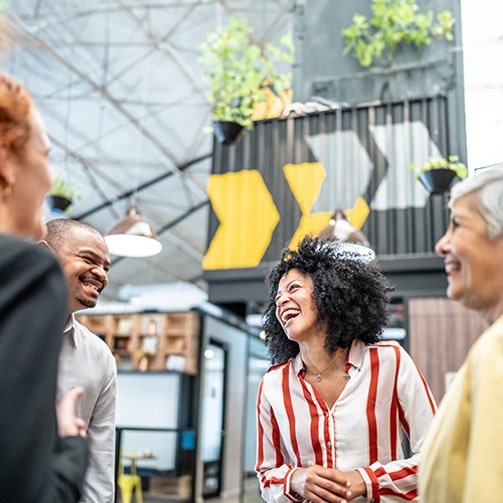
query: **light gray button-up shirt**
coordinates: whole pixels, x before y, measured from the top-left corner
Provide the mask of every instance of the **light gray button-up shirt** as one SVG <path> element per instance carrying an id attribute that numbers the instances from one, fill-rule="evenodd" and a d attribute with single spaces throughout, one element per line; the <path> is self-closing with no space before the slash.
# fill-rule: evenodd
<path id="1" fill-rule="evenodd" d="M 76 320 L 72 315 L 65 330 L 59 359 L 58 382 L 58 401 L 65 392 L 75 385 L 84 388 L 84 393 L 77 406 L 77 415 L 86 422 L 89 450 L 89 461 L 83 488 L 83 493 L 80 503 L 114 503 L 115 422 L 117 369 L 115 360 L 107 344 Z"/>

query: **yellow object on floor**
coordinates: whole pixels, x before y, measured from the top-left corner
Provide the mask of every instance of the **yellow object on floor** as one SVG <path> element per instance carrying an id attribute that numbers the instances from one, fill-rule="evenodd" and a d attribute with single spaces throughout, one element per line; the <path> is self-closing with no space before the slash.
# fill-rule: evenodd
<path id="1" fill-rule="evenodd" d="M 135 458 L 131 460 L 131 474 L 125 474 L 121 455 L 119 470 L 118 483 L 121 493 L 122 503 L 131 503 L 133 491 L 135 490 L 136 503 L 143 503 L 142 490 L 141 477 L 136 472 L 136 465 Z"/>

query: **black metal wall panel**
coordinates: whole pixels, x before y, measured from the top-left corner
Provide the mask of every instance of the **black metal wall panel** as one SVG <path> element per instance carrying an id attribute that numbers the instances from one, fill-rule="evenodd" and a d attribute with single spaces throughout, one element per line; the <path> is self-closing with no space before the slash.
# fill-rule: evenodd
<path id="1" fill-rule="evenodd" d="M 264 254 L 261 263 L 277 260 L 281 250 L 292 238 L 302 217 L 302 212 L 285 176 L 284 166 L 288 164 L 321 163 L 326 172 L 319 194 L 309 213 L 330 212 L 337 208 L 351 209 L 359 197 L 363 198 L 371 209 L 362 229 L 378 255 L 399 255 L 433 253 L 435 243 L 445 230 L 448 216 L 445 196 L 439 195 L 430 196 L 409 170 L 410 163 L 422 164 L 430 156 L 447 156 L 451 153 L 447 128 L 448 106 L 444 95 L 417 100 L 351 107 L 282 120 L 261 121 L 234 146 L 214 145 L 213 175 L 246 170 L 258 170 L 280 215 L 280 219 L 274 230 L 271 241 Z M 220 223 L 213 212 L 210 217 L 210 243 Z"/>

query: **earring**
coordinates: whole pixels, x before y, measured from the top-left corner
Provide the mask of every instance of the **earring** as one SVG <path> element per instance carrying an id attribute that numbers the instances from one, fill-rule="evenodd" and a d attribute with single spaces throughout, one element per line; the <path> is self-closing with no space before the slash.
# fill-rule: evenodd
<path id="1" fill-rule="evenodd" d="M 12 186 L 9 184 L 8 184 L 4 187 L 3 192 L 3 197 L 6 198 L 10 195 L 12 190 Z"/>

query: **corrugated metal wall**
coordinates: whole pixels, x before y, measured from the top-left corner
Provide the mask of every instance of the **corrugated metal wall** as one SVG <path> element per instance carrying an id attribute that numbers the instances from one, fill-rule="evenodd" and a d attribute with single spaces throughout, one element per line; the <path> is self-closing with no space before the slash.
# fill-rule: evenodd
<path id="1" fill-rule="evenodd" d="M 285 175 L 284 165 L 306 163 L 321 163 L 326 173 L 318 195 L 309 213 L 332 212 L 337 208 L 350 209 L 360 197 L 366 201 L 371 211 L 362 229 L 378 254 L 412 254 L 433 252 L 434 244 L 447 227 L 446 196 L 430 196 L 415 178 L 409 167 L 410 163 L 422 164 L 430 156 L 445 156 L 458 153 L 450 151 L 447 100 L 443 95 L 429 98 L 385 104 L 378 103 L 327 111 L 284 120 L 280 119 L 260 122 L 235 145 L 227 146 L 215 143 L 213 165 L 213 175 L 252 169 L 259 171 L 281 217 L 261 262 L 277 260 L 281 249 L 289 242 L 299 225 L 302 215 L 299 203 Z M 213 212 L 210 217 L 210 243 L 220 223 Z M 240 233 L 240 239 L 246 239 L 246 233 Z M 234 209 L 239 214 L 240 207 Z"/>

